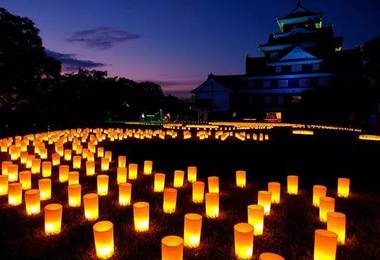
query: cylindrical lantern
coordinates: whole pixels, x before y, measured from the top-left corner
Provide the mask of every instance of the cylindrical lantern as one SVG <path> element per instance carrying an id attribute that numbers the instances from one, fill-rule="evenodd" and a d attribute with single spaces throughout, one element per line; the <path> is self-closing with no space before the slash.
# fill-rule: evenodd
<path id="1" fill-rule="evenodd" d="M 337 239 L 339 244 L 343 245 L 345 244 L 346 228 L 346 215 L 342 213 L 336 212 L 328 212 L 327 215 L 327 230 L 331 231 L 337 234 Z"/>
<path id="2" fill-rule="evenodd" d="M 29 154 L 27 158 L 26 164 L 26 168 L 31 169 L 33 164 L 33 161 L 35 157 L 34 155 Z"/>
<path id="3" fill-rule="evenodd" d="M 123 167 L 118 167 L 117 170 L 117 183 L 119 184 L 128 182 L 127 181 L 127 168 Z"/>
<path id="4" fill-rule="evenodd" d="M 163 209 L 164 213 L 168 213 L 169 214 L 174 213 L 176 209 L 177 191 L 176 189 L 172 188 L 166 188 L 164 189 L 163 202 Z"/>
<path id="5" fill-rule="evenodd" d="M 173 185 L 175 188 L 179 188 L 183 186 L 184 182 L 184 171 L 180 170 L 175 170 L 174 172 L 174 176 Z"/>
<path id="6" fill-rule="evenodd" d="M 248 208 L 248 223 L 252 225 L 254 228 L 254 235 L 261 235 L 263 234 L 264 222 L 264 207 L 260 205 L 249 205 Z"/>
<path id="7" fill-rule="evenodd" d="M 61 232 L 62 214 L 62 205 L 60 204 L 49 204 L 44 207 L 45 227 L 45 234 L 48 235 L 53 235 L 58 234 Z"/>
<path id="8" fill-rule="evenodd" d="M 49 178 L 43 178 L 38 180 L 38 185 L 40 192 L 40 199 L 43 200 L 47 200 L 51 198 L 51 190 L 52 186 L 51 183 L 51 179 Z"/>
<path id="9" fill-rule="evenodd" d="M 258 205 L 259 205 L 263 206 L 264 210 L 264 214 L 266 215 L 270 215 L 271 205 L 271 192 L 267 191 L 259 191 L 258 194 Z"/>
<path id="10" fill-rule="evenodd" d="M 0 175 L 0 196 L 3 195 L 7 195 L 8 193 L 8 176 L 4 175 Z"/>
<path id="11" fill-rule="evenodd" d="M 110 161 L 109 158 L 104 157 L 102 158 L 101 159 L 101 170 L 104 171 L 108 171 L 109 169 L 109 165 Z"/>
<path id="12" fill-rule="evenodd" d="M 108 190 L 109 176 L 107 175 L 98 175 L 97 178 L 97 191 L 98 195 L 103 196 L 109 195 L 108 194 Z"/>
<path id="13" fill-rule="evenodd" d="M 334 212 L 335 210 L 335 199 L 331 197 L 320 197 L 319 213 L 320 221 L 322 222 L 326 222 L 327 220 L 327 213 L 330 212 Z"/>
<path id="14" fill-rule="evenodd" d="M 145 160 L 144 163 L 144 170 L 143 168 L 144 175 L 150 175 L 152 173 L 153 165 L 153 161 L 149 160 Z"/>
<path id="15" fill-rule="evenodd" d="M 127 160 L 126 156 L 121 155 L 119 156 L 118 157 L 118 167 L 123 168 L 127 167 L 126 166 L 126 162 Z"/>
<path id="16" fill-rule="evenodd" d="M 246 187 L 246 171 L 242 170 L 237 170 L 236 173 L 236 185 L 237 187 L 242 188 Z"/>
<path id="17" fill-rule="evenodd" d="M 215 176 L 211 176 L 209 177 L 208 178 L 208 191 L 211 193 L 219 193 L 219 177 Z"/>
<path id="18" fill-rule="evenodd" d="M 60 155 L 57 153 L 53 153 L 52 156 L 52 162 L 53 166 L 58 166 L 60 163 Z"/>
<path id="19" fill-rule="evenodd" d="M 81 185 L 79 184 L 71 184 L 73 185 L 68 185 L 68 203 L 70 207 L 80 207 L 81 205 Z"/>
<path id="20" fill-rule="evenodd" d="M 165 236 L 161 241 L 161 255 L 162 255 L 161 259 L 164 260 L 183 260 L 183 250 L 184 242 L 182 238 L 178 236 Z"/>
<path id="21" fill-rule="evenodd" d="M 128 183 L 120 183 L 119 186 L 119 205 L 124 206 L 126 206 L 130 205 L 131 201 L 132 188 L 132 184 Z"/>
<path id="22" fill-rule="evenodd" d="M 105 151 L 104 156 L 104 158 L 106 158 L 110 161 L 112 161 L 112 151 Z"/>
<path id="23" fill-rule="evenodd" d="M 134 223 L 134 227 L 137 232 L 144 232 L 149 230 L 149 203 L 147 202 L 137 202 L 133 204 Z"/>
<path id="24" fill-rule="evenodd" d="M 72 171 L 68 173 L 68 185 L 77 184 L 81 183 L 79 181 L 79 172 L 77 171 Z"/>
<path id="25" fill-rule="evenodd" d="M 128 166 L 128 179 L 132 180 L 136 180 L 137 178 L 138 164 L 133 163 L 129 163 Z"/>
<path id="26" fill-rule="evenodd" d="M 8 186 L 8 204 L 12 206 L 17 206 L 21 204 L 22 202 L 22 187 L 20 183 L 10 183 Z"/>
<path id="27" fill-rule="evenodd" d="M 40 213 L 40 193 L 38 189 L 31 189 L 26 191 L 25 192 L 25 200 L 26 214 L 29 215 L 35 215 Z"/>
<path id="28" fill-rule="evenodd" d="M 267 253 L 261 253 L 259 257 L 259 260 L 284 260 L 286 259 L 281 256 L 277 254 L 266 252 Z"/>
<path id="29" fill-rule="evenodd" d="M 243 259 L 249 259 L 252 257 L 253 251 L 254 233 L 253 229 L 254 230 L 253 226 L 248 223 L 239 223 L 235 225 L 234 226 L 234 240 L 235 254 L 238 258 Z"/>
<path id="30" fill-rule="evenodd" d="M 202 203 L 204 199 L 204 191 L 205 183 L 200 181 L 194 181 L 192 185 L 192 201 L 195 203 Z"/>
<path id="31" fill-rule="evenodd" d="M 327 193 L 327 187 L 322 185 L 314 185 L 313 188 L 313 206 L 318 207 L 319 207 L 320 199 L 320 197 L 325 197 Z"/>
<path id="32" fill-rule="evenodd" d="M 337 235 L 333 232 L 327 230 L 317 229 L 315 232 L 314 253 L 314 260 L 334 260 L 336 259 L 337 239 Z"/>
<path id="33" fill-rule="evenodd" d="M 32 171 L 31 169 L 32 174 L 36 174 L 40 173 L 41 163 L 41 159 L 36 159 L 36 158 L 32 160 Z"/>
<path id="34" fill-rule="evenodd" d="M 195 166 L 189 166 L 187 169 L 187 176 L 188 182 L 192 183 L 196 181 L 197 181 L 197 167 Z"/>
<path id="35" fill-rule="evenodd" d="M 104 148 L 102 147 L 98 147 L 97 150 L 97 155 L 99 158 L 104 157 Z"/>
<path id="36" fill-rule="evenodd" d="M 113 223 L 109 221 L 100 221 L 93 225 L 93 230 L 94 240 L 96 252 L 97 257 L 101 259 L 107 259 L 111 257 L 114 253 L 114 242 Z"/>
<path id="37" fill-rule="evenodd" d="M 163 192 L 163 191 L 165 187 L 165 174 L 161 173 L 155 173 L 154 176 L 154 192 Z"/>
<path id="38" fill-rule="evenodd" d="M 211 192 L 205 194 L 205 200 L 206 216 L 209 218 L 217 218 L 219 215 L 219 193 Z"/>
<path id="39" fill-rule="evenodd" d="M 89 176 L 93 176 L 95 173 L 95 162 L 93 161 L 86 161 L 86 175 Z"/>
<path id="40" fill-rule="evenodd" d="M 350 179 L 346 178 L 338 178 L 338 187 L 337 191 L 338 197 L 348 198 L 347 197 L 349 196 L 350 188 Z"/>
<path id="41" fill-rule="evenodd" d="M 82 160 L 81 156 L 73 156 L 73 169 L 80 169 L 81 167 L 81 158 Z"/>
<path id="42" fill-rule="evenodd" d="M 70 161 L 72 157 L 72 151 L 69 149 L 65 149 L 64 152 L 64 158 L 66 161 Z"/>
<path id="43" fill-rule="evenodd" d="M 86 219 L 91 221 L 94 220 L 98 219 L 99 215 L 99 203 L 98 194 L 94 193 L 88 193 L 83 196 L 84 211 L 85 217 Z"/>
<path id="44" fill-rule="evenodd" d="M 68 181 L 69 170 L 69 166 L 67 165 L 60 165 L 59 168 L 59 180 L 61 183 L 64 182 Z"/>
<path id="45" fill-rule="evenodd" d="M 46 161 L 42 162 L 42 176 L 45 177 L 50 177 L 52 172 L 52 163 L 49 161 Z"/>
<path id="46" fill-rule="evenodd" d="M 271 197 L 271 201 L 273 204 L 277 204 L 280 203 L 281 195 L 281 184 L 278 182 L 269 182 L 268 185 L 268 191 L 271 192 L 272 196 Z"/>
<path id="47" fill-rule="evenodd" d="M 22 186 L 22 189 L 25 190 L 31 189 L 31 171 L 27 171 L 29 170 L 25 171 L 21 171 L 19 174 L 19 180 Z"/>
<path id="48" fill-rule="evenodd" d="M 3 166 L 1 166 L 2 168 L 2 175 L 8 175 L 8 167 L 13 164 L 12 163 L 11 161 L 3 161 L 1 165 Z"/>
<path id="49" fill-rule="evenodd" d="M 298 193 L 298 176 L 294 175 L 290 175 L 288 176 L 287 177 L 287 190 L 288 194 L 293 195 L 297 195 Z"/>
<path id="50" fill-rule="evenodd" d="M 200 244 L 201 233 L 202 227 L 202 216 L 199 214 L 193 213 L 189 213 L 184 215 L 184 245 L 187 247 L 191 248 L 195 248 L 199 246 Z"/>
<path id="51" fill-rule="evenodd" d="M 14 182 L 18 181 L 18 165 L 16 164 L 12 164 L 8 165 L 8 178 L 9 182 Z"/>

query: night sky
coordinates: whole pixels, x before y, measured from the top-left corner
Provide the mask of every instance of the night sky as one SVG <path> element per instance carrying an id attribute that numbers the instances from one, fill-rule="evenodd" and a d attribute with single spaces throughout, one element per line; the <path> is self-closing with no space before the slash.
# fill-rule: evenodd
<path id="1" fill-rule="evenodd" d="M 179 95 L 185 94 L 204 80 L 210 72 L 217 74 L 239 74 L 244 72 L 245 55 L 260 55 L 257 45 L 266 42 L 269 33 L 278 30 L 275 18 L 287 15 L 296 6 L 296 0 L 193 0 L 63 0 L 0 0 L 0 6 L 4 7 L 14 14 L 31 18 L 39 29 L 45 46 L 53 56 L 65 60 L 65 70 L 73 70 L 79 66 L 92 69 L 107 70 L 111 76 L 122 76 L 137 80 L 149 80 L 162 84 L 164 91 Z M 325 15 L 325 24 L 334 24 L 336 33 L 345 37 L 345 48 L 357 46 L 379 34 L 380 0 L 305 0 L 303 5 L 314 11 L 323 11 Z"/>

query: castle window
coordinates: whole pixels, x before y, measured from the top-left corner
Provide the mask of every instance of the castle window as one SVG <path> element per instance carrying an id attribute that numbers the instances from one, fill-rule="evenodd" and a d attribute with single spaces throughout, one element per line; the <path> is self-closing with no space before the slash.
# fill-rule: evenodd
<path id="1" fill-rule="evenodd" d="M 299 82 L 299 87 L 304 88 L 306 88 L 310 86 L 310 79 L 300 79 Z"/>
<path id="2" fill-rule="evenodd" d="M 267 80 L 263 81 L 263 87 L 266 88 L 270 88 L 271 86 L 271 81 Z"/>
<path id="3" fill-rule="evenodd" d="M 279 80 L 278 83 L 278 87 L 283 88 L 289 87 L 288 86 L 288 80 Z"/>
<path id="4" fill-rule="evenodd" d="M 277 73 L 281 73 L 282 71 L 282 67 L 280 66 L 276 66 L 275 69 L 276 74 Z"/>
<path id="5" fill-rule="evenodd" d="M 302 65 L 298 64 L 294 65 L 291 66 L 291 71 L 294 72 L 301 72 L 302 70 Z"/>
<path id="6" fill-rule="evenodd" d="M 312 69 L 313 71 L 317 71 L 320 70 L 320 64 L 318 63 L 314 64 L 312 64 Z"/>

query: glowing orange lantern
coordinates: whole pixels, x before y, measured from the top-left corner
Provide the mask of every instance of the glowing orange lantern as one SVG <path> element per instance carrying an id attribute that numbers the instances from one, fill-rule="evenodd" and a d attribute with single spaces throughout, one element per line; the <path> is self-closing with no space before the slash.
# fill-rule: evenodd
<path id="1" fill-rule="evenodd" d="M 43 200 L 47 200 L 51 198 L 51 179 L 49 178 L 43 178 L 38 180 L 38 185 L 40 192 L 40 199 Z"/>
<path id="2" fill-rule="evenodd" d="M 145 160 L 144 163 L 144 175 L 150 175 L 152 173 L 153 161 L 149 160 Z"/>
<path id="3" fill-rule="evenodd" d="M 52 168 L 52 163 L 49 161 L 45 161 L 43 162 L 42 163 L 42 176 L 45 177 L 49 177 L 51 176 Z"/>
<path id="4" fill-rule="evenodd" d="M 80 169 L 81 167 L 81 158 L 82 160 L 81 156 L 73 156 L 73 169 Z"/>
<path id="5" fill-rule="evenodd" d="M 12 206 L 17 206 L 21 204 L 22 202 L 22 187 L 20 183 L 10 183 L 8 186 L 8 204 Z"/>
<path id="6" fill-rule="evenodd" d="M 209 177 L 208 178 L 208 191 L 211 193 L 219 193 L 219 177 L 215 176 L 211 176 Z"/>
<path id="7" fill-rule="evenodd" d="M 127 183 L 120 183 L 119 186 L 119 205 L 124 206 L 130 205 L 131 201 L 132 185 L 133 184 Z"/>
<path id="8" fill-rule="evenodd" d="M 346 178 L 338 178 L 338 187 L 337 191 L 338 197 L 348 198 L 347 197 L 349 196 L 350 188 L 350 179 Z"/>
<path id="9" fill-rule="evenodd" d="M 79 172 L 77 171 L 72 171 L 68 173 L 68 184 L 70 185 L 74 184 L 78 184 L 80 183 L 79 180 Z"/>
<path id="10" fill-rule="evenodd" d="M 272 196 L 271 195 L 272 199 L 271 201 L 273 204 L 277 204 L 280 203 L 281 195 L 281 184 L 278 182 L 269 182 L 268 185 L 268 191 L 271 192 Z"/>
<path id="11" fill-rule="evenodd" d="M 127 167 L 126 166 L 126 160 L 127 160 L 126 156 L 121 155 L 119 156 L 118 157 L 118 167 L 123 168 Z"/>
<path id="12" fill-rule="evenodd" d="M 28 155 L 26 163 L 26 168 L 31 169 L 33 164 L 33 161 L 35 157 L 34 155 Z"/>
<path id="13" fill-rule="evenodd" d="M 95 162 L 93 161 L 86 161 L 86 175 L 89 176 L 93 176 L 95 173 Z"/>
<path id="14" fill-rule="evenodd" d="M 91 221 L 94 220 L 98 219 L 99 215 L 99 203 L 98 194 L 94 193 L 88 193 L 83 196 L 84 211 L 85 217 L 86 219 Z"/>
<path id="15" fill-rule="evenodd" d="M 346 215 L 342 213 L 336 212 L 328 212 L 327 215 L 327 230 L 331 231 L 337 234 L 337 239 L 339 244 L 343 245 L 345 244 L 346 230 Z"/>
<path id="16" fill-rule="evenodd" d="M 333 232 L 325 230 L 319 229 L 318 228 L 315 232 L 314 253 L 314 260 L 334 260 L 336 259 L 337 239 L 337 235 Z"/>
<path id="17" fill-rule="evenodd" d="M 12 163 L 11 161 L 3 161 L 2 164 L 2 175 L 8 175 L 8 167 L 13 164 Z"/>
<path id="18" fill-rule="evenodd" d="M 101 170 L 103 171 L 107 171 L 109 170 L 109 166 L 110 160 L 108 158 L 104 157 L 102 158 L 101 159 Z"/>
<path id="19" fill-rule="evenodd" d="M 19 180 L 22 186 L 22 189 L 25 190 L 31 189 L 31 172 L 29 171 L 21 171 L 19 174 Z"/>
<path id="20" fill-rule="evenodd" d="M 155 174 L 154 175 L 154 192 L 163 192 L 165 185 L 165 174 L 161 173 L 157 173 Z"/>
<path id="21" fill-rule="evenodd" d="M 197 181 L 197 167 L 195 166 L 189 166 L 187 169 L 187 174 L 188 182 L 192 183 Z"/>
<path id="22" fill-rule="evenodd" d="M 267 191 L 259 191 L 258 194 L 258 205 L 259 205 L 263 206 L 264 210 L 264 214 L 266 215 L 270 215 L 271 205 L 271 192 Z"/>
<path id="23" fill-rule="evenodd" d="M 96 253 L 97 257 L 101 259 L 107 259 L 111 257 L 114 253 L 114 242 L 113 223 L 109 221 L 100 221 L 93 225 L 94 242 L 95 244 Z"/>
<path id="24" fill-rule="evenodd" d="M 98 195 L 103 196 L 108 195 L 108 190 L 109 176 L 107 175 L 98 175 L 97 178 L 97 191 Z"/>
<path id="25" fill-rule="evenodd" d="M 249 205 L 248 208 L 248 223 L 252 225 L 254 228 L 254 235 L 261 235 L 263 234 L 264 222 L 264 207 L 260 205 Z"/>
<path id="26" fill-rule="evenodd" d="M 322 185 L 314 185 L 313 188 L 313 206 L 318 207 L 319 207 L 320 199 L 320 197 L 325 197 L 327 192 L 327 187 Z"/>
<path id="27" fill-rule="evenodd" d="M 198 214 L 194 213 L 189 213 L 184 215 L 184 245 L 187 247 L 191 248 L 195 248 L 199 246 L 200 244 L 201 233 L 202 227 L 202 216 Z"/>
<path id="28" fill-rule="evenodd" d="M 70 207 L 80 207 L 81 205 L 81 185 L 79 184 L 71 184 L 73 185 L 68 185 L 68 203 Z"/>
<path id="29" fill-rule="evenodd" d="M 128 182 L 127 181 L 127 168 L 123 167 L 118 167 L 117 170 L 117 183 L 119 184 Z"/>
<path id="30" fill-rule="evenodd" d="M 106 158 L 110 161 L 108 162 L 112 161 L 112 151 L 105 151 L 104 158 Z"/>
<path id="31" fill-rule="evenodd" d="M 26 214 L 29 215 L 35 215 L 40 213 L 40 193 L 38 189 L 31 189 L 26 191 L 25 192 L 25 200 Z"/>
<path id="32" fill-rule="evenodd" d="M 98 147 L 97 150 L 97 155 L 99 158 L 104 157 L 104 148 L 102 147 Z"/>
<path id="33" fill-rule="evenodd" d="M 205 183 L 200 181 L 195 181 L 197 182 L 193 182 L 192 189 L 192 201 L 195 203 L 202 203 L 204 199 L 204 191 Z"/>
<path id="34" fill-rule="evenodd" d="M 58 166 L 60 163 L 60 155 L 57 153 L 53 153 L 52 156 L 52 162 L 53 166 Z"/>
<path id="35" fill-rule="evenodd" d="M 217 218 L 219 215 L 219 193 L 211 192 L 205 194 L 205 200 L 206 216 L 209 218 Z"/>
<path id="36" fill-rule="evenodd" d="M 164 260 L 183 260 L 183 250 L 184 242 L 182 238 L 178 236 L 165 236 L 161 241 L 161 252 L 162 256 L 161 259 Z"/>
<path id="37" fill-rule="evenodd" d="M 147 202 L 137 202 L 133 204 L 134 223 L 134 227 L 137 232 L 144 232 L 149 230 L 149 203 Z"/>
<path id="38" fill-rule="evenodd" d="M 13 182 L 18 181 L 18 165 L 14 164 L 10 164 L 12 165 L 8 165 L 8 178 L 9 182 Z"/>
<path id="39" fill-rule="evenodd" d="M 55 235 L 60 233 L 61 231 L 62 217 L 62 205 L 60 204 L 49 204 L 44 207 L 45 227 L 45 234 L 48 235 Z"/>
<path id="40" fill-rule="evenodd" d="M 8 176 L 4 175 L 0 175 L 0 196 L 3 195 L 7 195 L 8 193 Z"/>
<path id="41" fill-rule="evenodd" d="M 138 164 L 133 163 L 129 163 L 128 166 L 128 178 L 131 180 L 136 180 L 137 178 Z"/>
<path id="42" fill-rule="evenodd" d="M 259 257 L 259 260 L 284 260 L 286 259 L 281 256 L 277 254 L 271 253 L 261 253 Z"/>
<path id="43" fill-rule="evenodd" d="M 67 165 L 60 165 L 59 168 L 59 180 L 61 183 L 64 182 L 68 181 L 69 170 L 69 166 Z"/>
<path id="44" fill-rule="evenodd" d="M 184 182 L 184 171 L 180 170 L 175 170 L 174 172 L 174 176 L 173 185 L 175 188 L 179 188 L 183 186 Z"/>
<path id="45" fill-rule="evenodd" d="M 32 160 L 32 171 L 31 169 L 32 174 L 36 174 L 40 173 L 41 165 L 41 161 L 40 159 L 36 159 L 36 158 Z"/>
<path id="46" fill-rule="evenodd" d="M 251 258 L 253 253 L 254 231 L 253 226 L 247 223 L 239 223 L 235 225 L 234 226 L 234 242 L 235 254 L 238 258 L 243 259 L 249 259 Z"/>
<path id="47" fill-rule="evenodd" d="M 326 222 L 327 220 L 327 213 L 330 212 L 334 212 L 335 210 L 335 199 L 331 197 L 320 197 L 319 214 L 321 223 L 322 222 Z"/>
<path id="48" fill-rule="evenodd" d="M 66 161 L 70 161 L 72 157 L 72 151 L 69 149 L 65 149 L 64 152 L 64 158 Z"/>
<path id="49" fill-rule="evenodd" d="M 236 170 L 236 186 L 240 188 L 242 188 L 246 187 L 246 171 L 242 170 L 238 170 L 237 172 Z"/>
<path id="50" fill-rule="evenodd" d="M 293 195 L 297 195 L 298 193 L 298 176 L 294 175 L 290 175 L 288 176 L 287 177 L 287 190 L 288 194 Z"/>
<path id="51" fill-rule="evenodd" d="M 172 188 L 166 188 L 164 189 L 163 202 L 163 209 L 164 213 L 166 213 L 170 214 L 174 213 L 176 209 L 177 191 L 176 189 Z"/>

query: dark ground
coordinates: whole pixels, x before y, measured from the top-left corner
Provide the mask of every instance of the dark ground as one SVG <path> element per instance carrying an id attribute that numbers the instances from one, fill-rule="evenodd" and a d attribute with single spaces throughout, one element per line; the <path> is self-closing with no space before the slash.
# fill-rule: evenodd
<path id="1" fill-rule="evenodd" d="M 270 181 L 279 181 L 283 184 L 282 201 L 280 205 L 273 206 L 271 215 L 265 218 L 264 236 L 255 237 L 254 248 L 255 260 L 261 252 L 268 251 L 278 253 L 286 258 L 295 260 L 312 259 L 313 253 L 314 229 L 326 227 L 319 222 L 318 210 L 311 206 L 312 197 L 311 188 L 313 184 L 323 184 L 328 186 L 328 195 L 336 197 L 336 180 L 338 176 L 351 178 L 351 195 L 349 199 L 336 199 L 336 210 L 347 214 L 347 245 L 338 248 L 337 259 L 380 259 L 380 194 L 378 180 L 380 144 L 356 141 L 351 135 L 343 136 L 328 133 L 321 137 L 291 137 L 278 134 L 269 142 L 265 143 L 198 141 L 153 140 L 149 141 L 133 140 L 101 144 L 113 152 L 113 163 L 110 172 L 110 194 L 100 200 L 100 220 L 109 220 L 114 223 L 115 243 L 116 248 L 115 259 L 160 259 L 160 240 L 164 235 L 174 234 L 182 236 L 183 228 L 183 214 L 190 212 L 198 212 L 204 214 L 203 206 L 197 206 L 191 203 L 191 189 L 190 184 L 178 191 L 177 210 L 174 215 L 162 214 L 162 195 L 152 193 L 152 176 L 145 176 L 133 183 L 132 201 L 144 200 L 150 202 L 151 210 L 151 224 L 149 233 L 137 234 L 133 229 L 132 207 L 121 208 L 117 205 L 116 166 L 117 154 L 127 154 L 129 162 L 138 162 L 141 166 L 144 159 L 154 160 L 154 170 L 165 172 L 167 176 L 167 186 L 171 185 L 174 169 L 184 169 L 189 165 L 198 165 L 198 179 L 206 180 L 207 176 L 218 175 L 221 179 L 221 217 L 216 220 L 203 219 L 201 245 L 199 249 L 191 250 L 185 249 L 185 259 L 233 259 L 233 224 L 246 221 L 247 205 L 257 202 L 257 190 L 266 189 L 266 183 Z M 53 198 L 47 202 L 43 202 L 41 206 L 54 202 L 64 203 L 62 233 L 56 237 L 45 237 L 43 231 L 43 214 L 33 217 L 26 217 L 23 205 L 15 208 L 7 206 L 7 196 L 0 197 L 0 259 L 89 259 L 95 257 L 92 232 L 92 224 L 84 219 L 82 208 L 76 209 L 67 207 L 67 197 L 66 184 L 57 183 L 57 169 L 53 169 Z M 300 193 L 297 197 L 285 195 L 286 176 L 289 172 L 300 175 Z M 247 169 L 249 188 L 240 191 L 234 187 L 234 172 L 238 169 Z M 81 176 L 82 194 L 96 191 L 96 178 Z M 34 179 L 33 188 L 37 185 Z"/>

